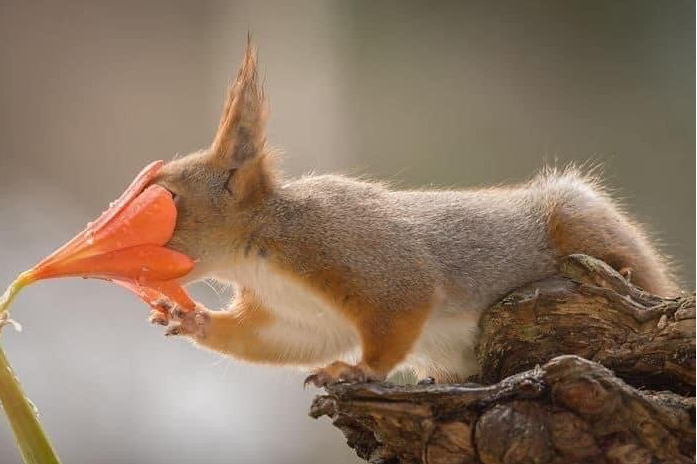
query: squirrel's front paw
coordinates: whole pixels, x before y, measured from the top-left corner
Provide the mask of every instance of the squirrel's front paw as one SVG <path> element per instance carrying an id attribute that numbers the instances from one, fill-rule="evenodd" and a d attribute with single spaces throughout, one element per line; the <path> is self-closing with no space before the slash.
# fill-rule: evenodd
<path id="1" fill-rule="evenodd" d="M 157 325 L 167 326 L 164 336 L 191 336 L 199 338 L 205 338 L 206 332 L 210 319 L 209 311 L 201 305 L 197 304 L 195 310 L 187 311 L 170 301 L 162 301 L 157 303 L 164 311 L 152 310 L 150 317 L 150 322 Z"/>

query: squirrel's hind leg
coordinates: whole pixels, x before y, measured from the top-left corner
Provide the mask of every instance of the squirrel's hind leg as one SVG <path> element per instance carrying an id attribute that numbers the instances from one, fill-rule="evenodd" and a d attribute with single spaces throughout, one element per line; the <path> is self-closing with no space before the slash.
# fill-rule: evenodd
<path id="1" fill-rule="evenodd" d="M 362 350 L 361 361 L 355 365 L 350 365 L 341 361 L 337 361 L 315 371 L 305 380 L 305 384 L 311 383 L 318 387 L 322 387 L 338 383 L 358 383 L 376 381 L 382 381 L 404 360 L 422 332 L 424 324 L 432 308 L 428 306 L 407 310 L 393 311 L 375 310 L 370 312 L 364 311 L 361 318 L 356 317 L 354 321 L 360 338 Z M 374 318 L 365 318 L 365 314 L 374 314 Z"/>

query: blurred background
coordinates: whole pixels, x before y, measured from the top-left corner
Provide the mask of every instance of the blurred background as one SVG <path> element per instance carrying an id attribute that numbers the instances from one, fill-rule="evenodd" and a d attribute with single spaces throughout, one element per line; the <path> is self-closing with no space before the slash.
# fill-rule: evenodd
<path id="1" fill-rule="evenodd" d="M 290 174 L 336 171 L 393 180 L 405 186 L 470 186 L 528 179 L 545 163 L 592 160 L 603 163 L 606 180 L 625 199 L 629 210 L 649 226 L 678 264 L 684 287 L 695 289 L 695 1 L 622 1 L 438 2 L 359 2 L 85 1 L 1 1 L 0 25 L 0 286 L 76 233 L 118 196 L 145 163 L 204 147 L 212 139 L 226 86 L 242 56 L 248 29 L 257 43 L 272 109 L 268 139 L 285 150 L 284 168 Z M 353 463 L 358 461 L 330 423 L 306 417 L 314 391 L 301 389 L 303 373 L 245 365 L 194 349 L 184 341 L 165 339 L 161 330 L 145 323 L 148 310 L 127 291 L 100 282 L 75 279 L 41 283 L 21 294 L 13 313 L 26 327 L 22 334 L 5 331 L 4 346 L 65 463 Z M 7 423 L 0 419 L 0 463 L 20 462 Z M 223 306 L 224 299 L 202 285 L 194 293 L 209 306 Z"/>

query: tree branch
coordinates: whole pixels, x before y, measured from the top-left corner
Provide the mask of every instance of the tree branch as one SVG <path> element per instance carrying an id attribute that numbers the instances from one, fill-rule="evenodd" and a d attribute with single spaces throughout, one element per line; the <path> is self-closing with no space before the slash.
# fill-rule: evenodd
<path id="1" fill-rule="evenodd" d="M 477 351 L 482 381 L 486 383 L 496 382 L 505 377 L 531 368 L 561 354 L 574 354 L 600 363 L 634 386 L 656 389 L 666 389 L 685 394 L 692 394 L 695 386 L 695 295 L 676 298 L 663 298 L 646 293 L 628 283 L 613 269 L 601 261 L 584 255 L 573 255 L 562 261 L 561 270 L 564 277 L 557 277 L 534 283 L 515 291 L 487 311 L 480 320 L 481 336 Z"/>
<path id="2" fill-rule="evenodd" d="M 575 356 L 560 356 L 542 366 L 508 378 L 492 386 L 470 387 L 456 385 L 402 386 L 383 384 L 338 385 L 327 389 L 327 394 L 315 398 L 310 413 L 312 417 L 329 416 L 347 437 L 348 443 L 363 458 L 373 463 L 393 464 L 518 463 L 692 463 L 695 444 L 694 399 L 667 392 L 657 393 L 639 391 L 629 386 L 600 365 Z"/>
<path id="3" fill-rule="evenodd" d="M 401 386 L 389 384 L 336 385 L 314 400 L 310 414 L 314 417 L 330 416 L 359 456 L 374 463 L 392 464 L 519 463 L 694 463 L 695 431 L 695 404 L 694 397 L 695 375 L 695 295 L 663 299 L 633 286 L 605 263 L 580 254 L 568 257 L 561 265 L 561 275 L 525 287 L 512 293 L 483 314 L 477 355 L 482 369 L 480 380 L 491 385 L 423 385 Z M 670 390 L 660 392 L 640 390 L 634 387 Z"/>

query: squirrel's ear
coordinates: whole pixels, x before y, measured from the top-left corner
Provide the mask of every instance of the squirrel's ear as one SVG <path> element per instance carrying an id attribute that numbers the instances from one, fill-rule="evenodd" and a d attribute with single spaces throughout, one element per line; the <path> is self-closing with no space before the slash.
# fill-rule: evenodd
<path id="1" fill-rule="evenodd" d="M 211 151 L 217 165 L 219 162 L 222 168 L 233 170 L 241 168 L 243 164 L 263 154 L 266 140 L 265 129 L 268 110 L 263 90 L 258 83 L 258 78 L 256 58 L 256 50 L 248 36 L 247 48 L 243 62 L 234 83 L 229 87 L 223 111 L 217 132 L 211 147 Z"/>

